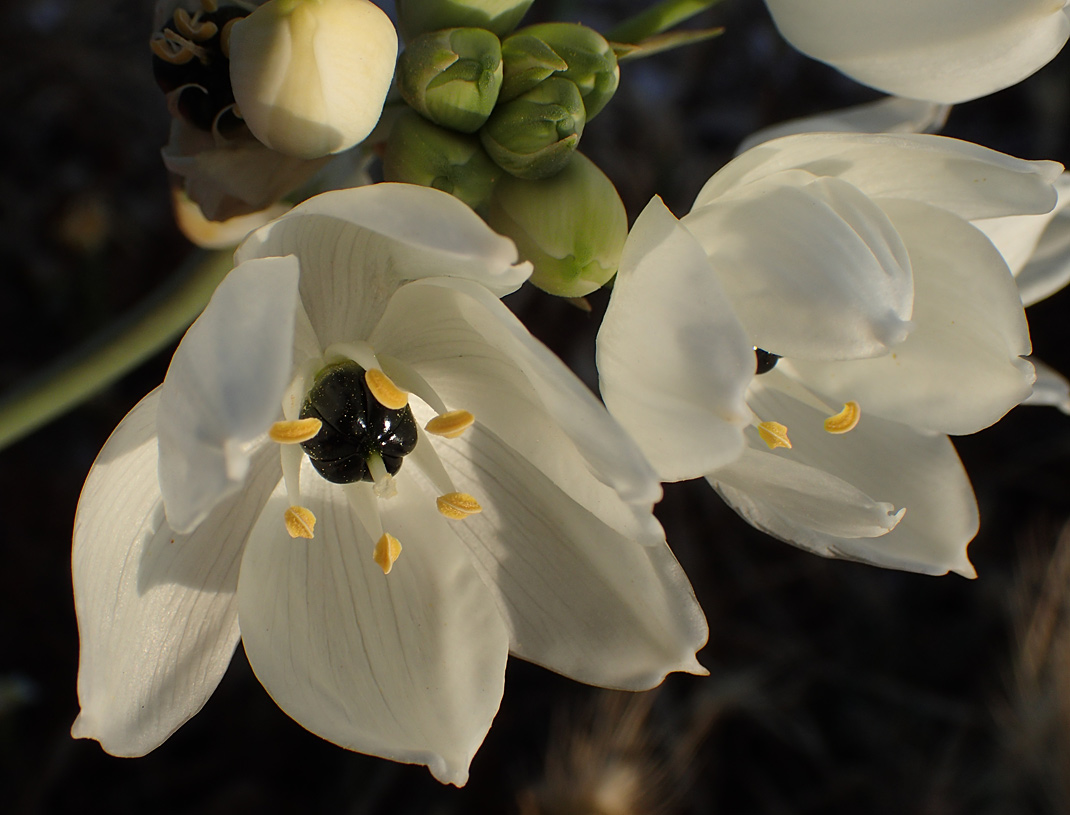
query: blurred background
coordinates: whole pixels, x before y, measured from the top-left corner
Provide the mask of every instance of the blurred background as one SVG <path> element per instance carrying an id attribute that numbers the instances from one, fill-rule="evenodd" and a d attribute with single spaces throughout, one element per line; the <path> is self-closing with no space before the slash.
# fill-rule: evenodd
<path id="1" fill-rule="evenodd" d="M 404 766 L 344 751 L 306 732 L 277 709 L 252 675 L 240 647 L 226 677 L 203 711 L 154 753 L 138 760 L 110 758 L 93 742 L 71 740 L 78 644 L 70 586 L 70 533 L 79 490 L 96 453 L 124 413 L 164 376 L 171 347 L 71 413 L 0 453 L 0 812 L 21 814 L 96 811 L 111 813 L 568 813 L 693 813 L 1054 814 L 1070 812 L 1070 537 L 1070 418 L 1052 409 L 1018 408 L 995 427 L 956 442 L 976 487 L 983 525 L 969 551 L 980 578 L 929 578 L 818 558 L 759 534 L 737 518 L 704 483 L 669 485 L 657 512 L 709 618 L 712 639 L 700 655 L 710 677 L 674 676 L 650 694 L 614 694 L 575 683 L 512 659 L 502 708 L 462 790 L 438 785 L 424 767 Z M 103 328 L 168 280 L 191 249 L 172 222 L 167 176 L 159 157 L 169 119 L 150 72 L 151 0 L 6 0 L 0 4 L 0 112 L 0 395 Z M 703 182 L 727 160 L 742 137 L 773 122 L 875 99 L 878 95 L 797 54 L 780 40 L 759 0 L 727 0 L 692 23 L 728 29 L 720 39 L 624 66 L 620 92 L 584 137 L 584 149 L 616 183 L 633 219 L 654 193 L 682 216 Z M 955 108 L 944 132 L 1023 157 L 1070 161 L 1070 53 L 1015 88 Z M 593 339 L 607 298 L 595 293 L 590 314 L 527 288 L 508 301 L 530 328 L 593 385 Z M 1029 310 L 1036 354 L 1070 373 L 1070 294 L 1064 292 Z M 571 18 L 603 30 L 647 4 L 639 0 L 537 1 L 528 20 Z"/>

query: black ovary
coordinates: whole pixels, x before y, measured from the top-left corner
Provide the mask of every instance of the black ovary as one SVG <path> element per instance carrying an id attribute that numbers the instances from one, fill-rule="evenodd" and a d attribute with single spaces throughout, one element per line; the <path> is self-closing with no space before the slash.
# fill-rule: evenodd
<path id="1" fill-rule="evenodd" d="M 299 418 L 319 418 L 323 424 L 318 434 L 312 439 L 301 444 L 316 470 L 331 483 L 349 483 L 374 480 L 367 466 L 367 459 L 374 454 L 380 455 L 388 473 L 394 475 L 399 471 L 403 458 L 415 448 L 418 436 L 416 422 L 409 407 L 393 410 L 382 406 L 369 391 L 364 378 L 365 370 L 351 361 L 330 366 L 318 376 L 303 405 Z"/>
<path id="2" fill-rule="evenodd" d="M 781 357 L 757 347 L 754 348 L 756 359 L 756 366 L 755 375 L 759 375 L 767 373 L 774 368 Z"/>

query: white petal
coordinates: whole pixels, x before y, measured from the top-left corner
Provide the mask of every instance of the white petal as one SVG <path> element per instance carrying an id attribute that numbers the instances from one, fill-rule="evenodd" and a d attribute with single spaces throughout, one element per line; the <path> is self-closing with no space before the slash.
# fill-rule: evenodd
<path id="1" fill-rule="evenodd" d="M 190 532 L 220 501 L 242 489 L 252 449 L 280 412 L 281 399 L 291 375 L 299 267 L 295 257 L 264 258 L 239 265 L 221 283 L 203 313 L 188 330 L 175 353 L 161 389 L 157 425 L 160 449 L 159 480 L 170 526 L 179 531 Z"/>
<path id="2" fill-rule="evenodd" d="M 905 512 L 894 530 L 878 537 L 850 538 L 832 536 L 810 526 L 805 514 L 788 512 L 777 501 L 777 492 L 759 483 L 755 487 L 743 480 L 722 483 L 718 472 L 708 476 L 725 498 L 752 524 L 778 537 L 824 555 L 849 558 L 888 567 L 935 575 L 953 571 L 968 577 L 975 576 L 965 550 L 979 528 L 977 510 L 969 480 L 947 436 L 922 433 L 901 424 L 863 413 L 859 426 L 846 434 L 833 436 L 823 430 L 823 414 L 778 390 L 784 376 L 776 369 L 758 379 L 769 384 L 752 388 L 750 403 L 755 412 L 764 419 L 779 421 L 787 425 L 793 448 L 760 455 L 787 459 L 819 470 L 850 485 L 878 502 L 886 502 Z"/>
<path id="3" fill-rule="evenodd" d="M 909 256 L 894 228 L 882 210 L 851 185 L 834 178 L 816 178 L 799 170 L 767 178 L 694 210 L 681 221 L 702 244 L 727 293 L 736 314 L 754 345 L 779 355 L 815 359 L 838 359 L 873 356 L 902 340 L 908 330 L 913 295 Z"/>
<path id="4" fill-rule="evenodd" d="M 431 385 L 449 408 L 471 411 L 479 422 L 499 433 L 558 484 L 567 484 L 578 501 L 597 510 L 603 506 L 612 513 L 624 502 L 636 503 L 644 513 L 662 495 L 657 477 L 636 446 L 581 381 L 555 355 L 537 341 L 499 300 L 478 284 L 457 279 L 439 278 L 411 283 L 399 290 L 370 340 L 377 351 L 410 365 Z"/>
<path id="5" fill-rule="evenodd" d="M 392 293 L 404 282 L 432 276 L 453 276 L 477 281 L 500 296 L 515 290 L 531 275 L 531 264 L 519 263 L 513 242 L 494 233 L 471 209 L 454 197 L 434 189 L 405 184 L 379 184 L 329 192 L 309 199 L 282 218 L 253 233 L 236 252 L 236 261 L 295 253 L 301 261 L 301 297 L 322 346 L 366 338 L 379 319 Z"/>
<path id="6" fill-rule="evenodd" d="M 742 428 L 750 419 L 743 396 L 756 368 L 753 346 L 732 311 L 724 291 L 700 244 L 655 196 L 636 221 L 627 239 L 607 310 L 598 333 L 596 350 L 600 389 L 608 409 L 637 442 L 663 481 L 697 477 L 737 457 L 743 448 Z"/>
<path id="7" fill-rule="evenodd" d="M 707 626 L 685 576 L 663 539 L 650 546 L 626 537 L 572 499 L 569 494 L 491 432 L 477 423 L 458 439 L 436 443 L 436 449 L 457 487 L 474 495 L 484 508 L 482 513 L 451 525 L 451 529 L 468 545 L 477 569 L 496 595 L 511 625 L 513 653 L 585 683 L 637 691 L 654 687 L 671 671 L 704 673 L 694 654 L 707 640 Z"/>
<path id="8" fill-rule="evenodd" d="M 396 33 L 387 15 L 368 0 L 320 0 L 296 3 L 270 0 L 233 25 L 229 39 L 230 79 L 242 117 L 256 137 L 274 150 L 308 160 L 348 149 L 364 139 L 378 122 L 393 76 L 398 46 Z"/>
<path id="9" fill-rule="evenodd" d="M 1017 280 L 1020 294 L 1024 305 L 1029 306 L 1063 288 L 1070 280 L 1070 207 L 1070 173 L 1064 172 L 1054 184 L 1058 194 L 1058 203 L 1049 213 L 1041 215 L 1025 215 L 975 221 L 974 225 L 983 231 L 1000 251 Z"/>
<path id="10" fill-rule="evenodd" d="M 828 63 L 861 82 L 897 95 L 954 103 L 976 98 L 1015 84 L 1042 67 L 1058 53 L 1070 33 L 1070 25 L 1060 0 L 898 0 L 892 3 L 875 0 L 765 0 L 774 20 L 784 37 L 803 53 Z"/>
<path id="11" fill-rule="evenodd" d="M 191 535 L 181 535 L 168 528 L 156 479 L 155 419 L 159 390 L 146 397 L 119 425 L 98 456 L 83 488 L 75 521 L 72 566 L 80 642 L 78 692 L 81 711 L 71 731 L 76 738 L 96 738 L 110 754 L 125 756 L 143 755 L 158 746 L 203 706 L 223 676 L 239 637 L 236 592 L 240 556 L 247 533 L 279 476 L 277 457 L 265 451 L 253 463 L 253 474 L 245 491 L 221 504 Z"/>
<path id="12" fill-rule="evenodd" d="M 1039 360 L 1032 358 L 1032 363 L 1036 370 L 1037 378 L 1034 384 L 1032 394 L 1021 404 L 1035 406 L 1054 406 L 1064 413 L 1070 414 L 1070 384 L 1064 376 Z"/>
<path id="13" fill-rule="evenodd" d="M 891 96 L 876 101 L 803 118 L 794 119 L 762 129 L 745 139 L 737 148 L 737 155 L 759 144 L 778 138 L 799 133 L 828 132 L 897 133 L 931 133 L 940 130 L 945 123 L 952 106 L 927 101 Z"/>
<path id="14" fill-rule="evenodd" d="M 470 760 L 484 738 L 501 699 L 509 644 L 507 630 L 493 599 L 472 568 L 462 547 L 440 530 L 433 495 L 423 493 L 403 469 L 398 478 L 399 495 L 381 504 L 390 510 L 385 529 L 399 539 L 404 550 L 387 576 L 372 559 L 374 543 L 346 501 L 342 488 L 322 480 L 305 461 L 302 476 L 302 501 L 318 518 L 313 540 L 290 539 L 284 528 L 285 494 L 280 488 L 271 499 L 252 534 L 241 567 L 238 592 L 243 643 L 255 673 L 279 706 L 305 728 L 343 747 L 403 762 L 426 764 L 440 782 L 464 785 Z"/>
<path id="15" fill-rule="evenodd" d="M 892 197 L 916 200 L 950 210 L 967 219 L 1049 212 L 1057 200 L 1052 185 L 1063 167 L 1051 161 L 1024 161 L 956 139 L 933 135 L 910 134 L 805 133 L 766 142 L 739 156 L 712 177 L 699 193 L 694 207 L 704 206 L 729 190 L 789 169 L 803 169 L 814 175 L 836 177 L 853 185 L 870 197 Z"/>
<path id="16" fill-rule="evenodd" d="M 998 253 L 982 234 L 955 216 L 915 201 L 883 202 L 909 249 L 915 272 L 914 329 L 907 339 L 882 358 L 831 363 L 790 360 L 784 369 L 793 369 L 810 387 L 838 401 L 858 400 L 864 414 L 878 415 L 930 431 L 958 435 L 974 432 L 991 424 L 1029 395 L 1034 375 L 1031 364 L 1020 357 L 1030 352 L 1028 328 L 1014 281 Z"/>

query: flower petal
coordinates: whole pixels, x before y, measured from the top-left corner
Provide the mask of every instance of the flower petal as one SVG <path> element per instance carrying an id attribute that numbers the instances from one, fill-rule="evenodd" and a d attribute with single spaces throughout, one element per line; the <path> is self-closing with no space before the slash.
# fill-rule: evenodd
<path id="1" fill-rule="evenodd" d="M 980 232 L 950 213 L 916 202 L 886 200 L 883 205 L 909 248 L 915 272 L 914 330 L 907 339 L 882 358 L 832 363 L 786 360 L 785 370 L 794 370 L 809 387 L 839 401 L 857 400 L 864 415 L 878 415 L 926 430 L 957 435 L 972 433 L 993 423 L 1030 394 L 1034 373 L 1030 362 L 1020 358 L 1030 352 L 1028 329 L 1016 286 L 999 254 Z"/>
<path id="2" fill-rule="evenodd" d="M 736 150 L 737 155 L 759 144 L 778 138 L 799 133 L 832 132 L 879 133 L 929 133 L 938 131 L 944 126 L 951 109 L 950 105 L 894 96 L 890 96 L 876 101 L 802 118 L 794 119 L 762 129 L 743 140 Z"/>
<path id="3" fill-rule="evenodd" d="M 531 275 L 531 264 L 518 263 L 515 244 L 493 232 L 470 208 L 449 194 L 416 185 L 382 183 L 357 188 L 332 191 L 311 198 L 280 219 L 253 233 L 235 253 L 238 263 L 251 258 L 296 254 L 301 262 L 301 297 L 322 346 L 368 337 L 397 287 L 408 281 L 431 276 L 453 276 L 477 281 L 500 296 L 515 290 Z"/>
<path id="4" fill-rule="evenodd" d="M 803 133 L 766 142 L 736 158 L 712 177 L 700 192 L 694 206 L 701 207 L 732 189 L 790 169 L 803 169 L 814 175 L 840 178 L 871 197 L 894 197 L 920 201 L 951 211 L 967 219 L 1049 212 L 1057 200 L 1052 184 L 1062 171 L 1061 165 L 1048 161 L 1024 161 L 963 141 L 935 135 L 914 134 Z"/>
<path id="5" fill-rule="evenodd" d="M 583 682 L 637 691 L 655 686 L 671 671 L 706 673 L 694 656 L 707 640 L 707 626 L 686 577 L 663 539 L 647 545 L 627 537 L 575 501 L 572 496 L 489 430 L 477 423 L 458 439 L 434 445 L 442 461 L 458 486 L 478 497 L 483 513 L 449 527 L 468 547 L 477 570 L 495 594 L 512 631 L 511 649 L 516 655 Z"/>
<path id="6" fill-rule="evenodd" d="M 183 337 L 161 386 L 157 425 L 160 451 L 159 480 L 169 523 L 176 531 L 190 532 L 220 501 L 242 489 L 254 444 L 279 414 L 282 397 L 291 376 L 299 268 L 295 257 L 257 259 L 236 267 L 220 284 L 207 307 Z"/>
<path id="7" fill-rule="evenodd" d="M 493 429 L 557 483 L 564 484 L 584 505 L 613 512 L 624 502 L 635 503 L 650 521 L 647 510 L 662 495 L 657 478 L 637 447 L 580 380 L 555 355 L 537 341 L 499 300 L 478 284 L 457 279 L 437 278 L 411 283 L 398 291 L 370 341 L 380 354 L 396 358 L 419 373 L 451 409 L 461 408 L 473 412 L 478 422 Z"/>
<path id="8" fill-rule="evenodd" d="M 630 432 L 663 481 L 697 477 L 737 457 L 743 448 L 742 429 L 750 420 L 743 396 L 756 368 L 753 346 L 732 311 L 722 287 L 700 245 L 656 196 L 642 212 L 629 234 L 606 313 L 598 333 L 596 354 L 600 389 L 610 413 Z"/>
<path id="9" fill-rule="evenodd" d="M 1053 406 L 1065 413 L 1070 414 L 1070 383 L 1063 375 L 1039 360 L 1032 358 L 1032 363 L 1036 370 L 1037 377 L 1033 387 L 1033 393 L 1021 404 L 1033 406 Z"/>
<path id="10" fill-rule="evenodd" d="M 894 4 L 877 0 L 765 0 L 775 22 L 784 37 L 803 53 L 832 65 L 857 80 L 890 93 L 950 103 L 970 100 L 1013 85 L 1038 70 L 1057 54 L 1070 34 L 1070 23 L 1061 0 L 898 0 Z"/>
<path id="11" fill-rule="evenodd" d="M 347 503 L 343 489 L 320 478 L 305 461 L 302 476 L 302 500 L 318 519 L 313 540 L 290 539 L 282 519 L 288 503 L 281 488 L 273 496 L 253 531 L 242 563 L 238 591 L 240 621 L 244 645 L 254 672 L 279 706 L 305 728 L 343 747 L 403 762 L 426 764 L 438 781 L 464 785 L 470 761 L 486 734 L 501 699 L 509 644 L 507 630 L 493 599 L 472 568 L 463 549 L 442 532 L 433 499 L 401 471 L 398 478 L 399 495 L 381 504 L 391 512 L 383 521 L 404 549 L 388 576 L 373 560 L 374 542 Z"/>
<path id="12" fill-rule="evenodd" d="M 793 444 L 792 449 L 757 453 L 767 458 L 784 459 L 825 473 L 819 481 L 810 482 L 798 468 L 778 474 L 772 481 L 760 471 L 716 472 L 707 476 L 726 500 L 751 524 L 777 537 L 822 555 L 848 558 L 887 567 L 935 575 L 953 571 L 971 578 L 975 574 L 965 551 L 978 529 L 977 507 L 969 480 L 947 436 L 919 432 L 907 426 L 864 413 L 858 426 L 846 434 L 832 436 L 823 429 L 824 414 L 781 391 L 782 382 L 790 390 L 793 386 L 778 369 L 760 378 L 763 384 L 751 389 L 750 404 L 757 414 L 786 424 Z M 880 537 L 840 538 L 813 526 L 801 500 L 783 504 L 780 492 L 789 487 L 803 494 L 822 485 L 828 477 L 844 482 L 865 495 L 906 511 L 895 528 Z M 823 495 L 825 503 L 838 496 L 835 492 Z"/>
<path id="13" fill-rule="evenodd" d="M 905 337 L 909 326 L 913 293 L 909 260 L 905 247 L 884 212 L 854 187 L 835 178 L 816 178 L 799 170 L 772 176 L 696 209 L 681 221 L 703 245 L 738 317 L 754 345 L 781 356 L 816 359 L 840 359 L 878 355 Z"/>
<path id="14" fill-rule="evenodd" d="M 83 488 L 75 520 L 72 565 L 80 641 L 78 692 L 81 711 L 71 731 L 76 738 L 96 738 L 107 752 L 122 756 L 141 756 L 158 746 L 203 706 L 223 676 L 239 637 L 235 596 L 240 556 L 247 532 L 280 476 L 277 460 L 268 449 L 254 457 L 251 479 L 243 493 L 220 504 L 191 535 L 181 535 L 167 526 L 156 478 L 157 456 L 155 425 L 159 389 L 142 400 L 118 426 L 98 456 Z"/>
<path id="15" fill-rule="evenodd" d="M 974 226 L 982 230 L 1000 251 L 1017 280 L 1020 294 L 1025 306 L 1030 306 L 1063 288 L 1070 280 L 1070 208 L 1070 172 L 1064 172 L 1056 181 L 1055 186 L 1059 199 L 1054 209 L 1044 215 L 1026 215 L 974 221 Z"/>

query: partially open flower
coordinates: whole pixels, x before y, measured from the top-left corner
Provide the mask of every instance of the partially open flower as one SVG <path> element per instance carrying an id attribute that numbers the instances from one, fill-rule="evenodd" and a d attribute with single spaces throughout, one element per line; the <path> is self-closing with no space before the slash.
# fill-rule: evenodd
<path id="1" fill-rule="evenodd" d="M 247 17 L 234 23 L 229 36 L 230 74 L 238 110 L 255 136 L 272 149 L 295 157 L 311 159 L 346 150 L 363 140 L 377 124 L 393 76 L 397 53 L 397 37 L 389 18 L 369 0 L 270 0 Z"/>

